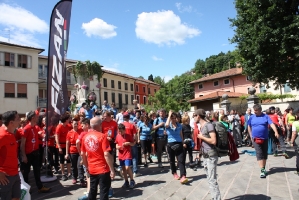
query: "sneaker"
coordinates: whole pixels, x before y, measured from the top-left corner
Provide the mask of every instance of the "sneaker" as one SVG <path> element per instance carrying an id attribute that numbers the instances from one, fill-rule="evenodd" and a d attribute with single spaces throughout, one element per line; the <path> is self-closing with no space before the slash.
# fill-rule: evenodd
<path id="1" fill-rule="evenodd" d="M 283 153 L 283 156 L 286 158 L 284 159 L 289 159 L 289 155 L 287 153 Z"/>
<path id="2" fill-rule="evenodd" d="M 75 180 L 74 178 L 72 181 L 72 184 L 76 184 L 77 182 L 76 178 Z"/>
<path id="3" fill-rule="evenodd" d="M 69 179 L 73 179 L 73 178 L 72 174 L 71 174 L 66 177 Z"/>
<path id="4" fill-rule="evenodd" d="M 130 187 L 129 185 L 130 189 L 133 189 L 135 185 L 135 181 L 133 180 L 130 181 Z"/>
<path id="5" fill-rule="evenodd" d="M 108 197 L 111 198 L 113 195 L 113 190 L 111 186 L 108 193 Z"/>
<path id="6" fill-rule="evenodd" d="M 40 193 L 46 193 L 50 191 L 51 189 L 52 188 L 48 188 L 44 186 L 42 188 L 37 191 Z"/>
<path id="7" fill-rule="evenodd" d="M 295 171 L 294 174 L 299 175 L 299 171 Z"/>
<path id="8" fill-rule="evenodd" d="M 158 167 L 160 168 L 164 168 L 164 167 L 161 162 L 160 164 L 159 162 Z"/>
<path id="9" fill-rule="evenodd" d="M 129 188 L 130 186 L 129 181 L 125 181 L 125 182 L 122 187 L 123 188 Z"/>
<path id="10" fill-rule="evenodd" d="M 138 172 L 136 173 L 134 173 L 133 176 L 134 178 L 142 175 Z"/>
<path id="11" fill-rule="evenodd" d="M 266 178 L 266 170 L 265 169 L 261 169 L 260 178 Z"/>
<path id="12" fill-rule="evenodd" d="M 116 170 L 119 172 L 123 169 L 122 168 L 121 166 L 118 166 Z"/>
<path id="13" fill-rule="evenodd" d="M 69 178 L 65 175 L 62 176 L 62 181 L 67 181 L 68 179 Z"/>
<path id="14" fill-rule="evenodd" d="M 278 153 L 276 152 L 272 155 L 275 157 L 279 156 L 278 155 Z"/>
<path id="15" fill-rule="evenodd" d="M 55 170 L 53 174 L 56 175 L 60 174 L 59 173 L 58 170 Z"/>
<path id="16" fill-rule="evenodd" d="M 188 179 L 184 176 L 183 175 L 181 179 L 180 180 L 181 185 L 182 184 L 186 184 L 188 181 Z"/>
<path id="17" fill-rule="evenodd" d="M 179 180 L 180 178 L 175 172 L 173 175 L 176 180 Z"/>
<path id="18" fill-rule="evenodd" d="M 148 166 L 148 164 L 146 162 L 144 165 L 144 168 L 147 168 Z"/>
<path id="19" fill-rule="evenodd" d="M 153 163 L 152 159 L 150 158 L 152 157 L 148 157 L 149 162 L 152 163 Z"/>

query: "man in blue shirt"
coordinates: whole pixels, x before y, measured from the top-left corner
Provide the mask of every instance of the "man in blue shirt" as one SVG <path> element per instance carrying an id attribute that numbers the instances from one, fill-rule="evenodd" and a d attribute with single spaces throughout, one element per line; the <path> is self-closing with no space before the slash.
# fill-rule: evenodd
<path id="1" fill-rule="evenodd" d="M 105 99 L 102 106 L 102 113 L 103 115 L 106 111 L 110 111 L 111 109 L 111 108 Z"/>
<path id="2" fill-rule="evenodd" d="M 166 116 L 166 111 L 163 109 L 161 109 L 159 113 L 159 117 L 154 120 L 153 126 L 153 130 L 157 131 L 156 132 L 156 137 L 157 153 L 158 163 L 158 167 L 163 168 L 163 166 L 161 160 L 162 153 L 163 149 L 164 148 L 166 144 L 166 140 L 165 135 L 166 135 L 165 128 L 166 119 L 167 120 L 165 116 Z"/>
<path id="3" fill-rule="evenodd" d="M 253 107 L 253 109 L 255 114 L 250 116 L 250 117 L 247 124 L 248 124 L 248 131 L 252 139 L 252 142 L 254 147 L 256 151 L 256 155 L 258 163 L 261 169 L 260 179 L 261 178 L 265 178 L 267 173 L 265 169 L 267 157 L 268 156 L 267 152 L 268 148 L 268 127 L 271 126 L 271 127 L 275 133 L 275 137 L 279 138 L 279 135 L 275 125 L 274 125 L 269 116 L 263 113 L 262 114 L 262 110 L 261 105 L 257 104 L 256 103 Z"/>

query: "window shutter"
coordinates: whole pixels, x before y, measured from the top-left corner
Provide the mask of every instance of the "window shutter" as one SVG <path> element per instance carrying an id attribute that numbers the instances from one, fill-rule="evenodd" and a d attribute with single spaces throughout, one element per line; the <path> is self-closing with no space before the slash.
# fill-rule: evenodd
<path id="1" fill-rule="evenodd" d="M 43 98 L 43 90 L 39 90 L 39 98 Z"/>
<path id="2" fill-rule="evenodd" d="M 4 53 L 2 52 L 0 52 L 0 66 L 4 66 L 4 62 L 5 64 L 4 59 Z"/>
<path id="3" fill-rule="evenodd" d="M 17 93 L 27 94 L 27 84 L 17 84 Z"/>
<path id="4" fill-rule="evenodd" d="M 31 56 L 24 56 L 27 57 L 27 68 L 32 68 L 31 63 Z"/>
<path id="5" fill-rule="evenodd" d="M 15 84 L 13 83 L 5 83 L 5 93 L 15 93 Z"/>

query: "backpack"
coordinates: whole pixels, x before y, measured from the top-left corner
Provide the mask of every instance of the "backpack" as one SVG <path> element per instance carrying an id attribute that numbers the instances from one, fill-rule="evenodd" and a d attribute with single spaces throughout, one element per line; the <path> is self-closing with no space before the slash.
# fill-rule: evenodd
<path id="1" fill-rule="evenodd" d="M 212 148 L 215 149 L 218 155 L 218 157 L 228 156 L 230 153 L 229 142 L 228 137 L 229 131 L 228 133 L 227 128 L 220 122 L 217 121 L 213 122 L 208 122 L 211 123 L 214 127 L 214 128 L 216 135 L 216 145 L 212 145 Z M 207 129 L 207 126 L 204 127 Z M 208 133 L 208 130 L 207 131 Z"/>
<path id="2" fill-rule="evenodd" d="M 228 136 L 229 132 L 228 132 L 226 127 L 220 122 L 216 121 L 217 122 L 212 122 L 213 125 L 215 129 L 216 137 L 216 143 L 215 147 L 218 153 L 218 155 L 219 157 L 228 156 L 230 152 Z"/>

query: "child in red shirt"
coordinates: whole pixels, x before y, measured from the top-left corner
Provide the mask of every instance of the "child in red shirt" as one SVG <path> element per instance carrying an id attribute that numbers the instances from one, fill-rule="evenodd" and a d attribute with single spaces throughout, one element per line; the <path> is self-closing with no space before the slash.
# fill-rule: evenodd
<path id="1" fill-rule="evenodd" d="M 131 169 L 130 166 L 132 165 L 131 146 L 133 146 L 136 144 L 135 143 L 132 136 L 128 134 L 126 134 L 126 130 L 124 125 L 123 124 L 119 124 L 118 127 L 119 134 L 117 134 L 115 142 L 116 144 L 116 149 L 120 150 L 119 151 L 118 157 L 119 159 L 120 165 L 122 168 L 125 181 L 123 188 L 127 188 L 130 187 L 131 189 L 135 186 L 135 182 L 133 178 L 133 174 Z M 129 183 L 127 175 L 129 175 L 131 182 L 130 180 L 130 185 Z"/>
<path id="2" fill-rule="evenodd" d="M 79 136 L 78 129 L 78 121 L 73 121 L 72 123 L 73 129 L 67 133 L 66 140 L 66 152 L 65 159 L 70 159 L 71 161 L 71 166 L 73 178 L 72 183 L 75 184 L 77 183 L 78 171 L 77 163 L 78 165 L 79 152 L 76 145 L 76 142 Z M 84 181 L 83 177 L 80 177 L 81 180 Z"/>

